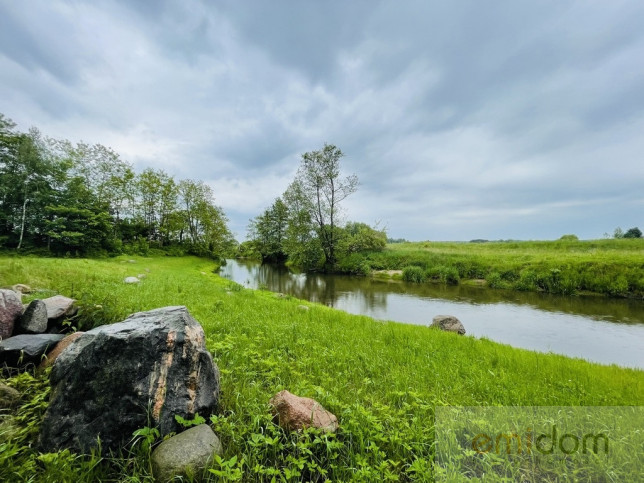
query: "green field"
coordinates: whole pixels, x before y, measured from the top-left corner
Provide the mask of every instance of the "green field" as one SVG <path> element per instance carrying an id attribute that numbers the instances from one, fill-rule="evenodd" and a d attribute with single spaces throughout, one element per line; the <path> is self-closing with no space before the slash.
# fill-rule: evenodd
<path id="1" fill-rule="evenodd" d="M 82 307 L 75 324 L 84 330 L 100 324 L 120 321 L 130 313 L 170 305 L 185 305 L 205 329 L 208 347 L 222 373 L 222 411 L 209 420 L 222 440 L 226 455 L 213 463 L 211 481 L 431 481 L 434 449 L 433 419 L 436 406 L 636 406 L 644 402 L 644 372 L 600 365 L 556 355 L 535 353 L 468 336 L 463 337 L 418 326 L 381 322 L 262 291 L 247 290 L 214 274 L 212 261 L 196 258 L 136 258 L 136 263 L 127 263 L 125 258 L 102 260 L 1 257 L 0 262 L 0 287 L 22 282 L 37 288 L 53 290 L 78 299 Z M 131 451 L 108 459 L 65 452 L 42 455 L 34 447 L 48 395 L 46 375 L 25 373 L 2 381 L 23 391 L 20 408 L 12 415 L 0 413 L 0 481 L 151 481 L 147 447 L 135 438 Z M 546 270 L 563 260 L 580 266 L 589 258 L 607 266 L 637 264 L 641 274 L 643 244 L 626 245 L 597 242 L 596 249 L 582 243 L 556 250 L 542 249 L 536 242 L 529 251 L 512 244 L 427 244 L 397 245 L 372 262 L 407 264 L 436 260 L 454 260 L 482 271 L 502 255 L 496 266 L 518 270 L 527 265 L 541 263 Z M 316 399 L 339 418 L 340 430 L 332 436 L 310 431 L 300 434 L 286 434 L 272 422 L 268 402 L 271 396 L 283 389 Z M 122 284 L 123 278 L 149 269 L 146 279 L 139 285 Z M 615 481 L 629 479 L 616 468 Z"/>
<path id="2" fill-rule="evenodd" d="M 618 297 L 644 298 L 644 239 L 607 239 L 584 241 L 567 240 L 551 241 L 517 241 L 476 243 L 438 242 L 422 242 L 389 244 L 384 251 L 369 253 L 365 260 L 372 270 L 407 270 L 406 278 L 410 281 L 434 281 L 453 284 L 484 280 L 489 287 L 531 291 L 541 291 L 569 295 L 591 292 Z"/>

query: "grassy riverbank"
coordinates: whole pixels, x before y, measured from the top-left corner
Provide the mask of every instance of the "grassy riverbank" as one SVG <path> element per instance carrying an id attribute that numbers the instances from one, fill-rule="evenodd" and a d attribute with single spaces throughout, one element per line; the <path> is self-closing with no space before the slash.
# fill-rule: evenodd
<path id="1" fill-rule="evenodd" d="M 1 257 L 0 262 L 0 287 L 21 282 L 77 298 L 83 306 L 77 323 L 83 329 L 124 319 L 129 313 L 170 305 L 185 305 L 206 330 L 207 345 L 222 373 L 222 413 L 210 418 L 224 445 L 225 456 L 213 464 L 213 480 L 272 481 L 314 481 L 326 478 L 336 481 L 432 481 L 434 407 L 447 405 L 576 406 L 640 405 L 644 399 L 644 372 L 597 365 L 560 356 L 535 353 L 471 337 L 463 337 L 411 325 L 384 323 L 307 303 L 309 310 L 301 309 L 304 302 L 266 292 L 247 290 L 212 273 L 212 261 L 195 258 L 136 258 L 136 263 L 127 263 L 125 259 L 83 260 Z M 116 479 L 123 481 L 150 481 L 147 451 L 138 443 L 130 455 L 103 459 L 64 452 L 42 456 L 34 448 L 39 422 L 46 407 L 48 394 L 46 376 L 26 374 L 2 381 L 23 391 L 21 404 L 14 416 L 0 415 L 0 480 L 5 481 L 90 481 Z M 287 435 L 272 422 L 267 402 L 280 389 L 316 399 L 339 417 L 341 428 L 335 436 L 310 432 L 300 435 Z M 383 260 L 413 261 L 417 249 L 410 245 L 408 259 L 402 259 L 404 247 L 383 254 Z M 144 272 L 147 276 L 140 285 L 125 285 L 122 278 Z M 433 259 L 435 253 L 428 249 L 423 256 Z"/>
<path id="2" fill-rule="evenodd" d="M 621 297 L 644 298 L 644 239 L 608 239 L 585 241 L 571 240 L 468 243 L 438 242 L 422 242 L 389 244 L 384 251 L 366 255 L 366 262 L 372 270 L 378 271 L 407 269 L 404 276 L 412 281 L 434 281 L 451 284 L 466 283 L 484 283 L 493 288 L 504 288 L 527 291 L 541 291 L 568 295 L 589 292 Z"/>

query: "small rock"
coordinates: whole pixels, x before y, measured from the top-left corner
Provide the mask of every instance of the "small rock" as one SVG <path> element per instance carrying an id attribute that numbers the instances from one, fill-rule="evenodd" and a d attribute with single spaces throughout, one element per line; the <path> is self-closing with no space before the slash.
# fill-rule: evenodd
<path id="1" fill-rule="evenodd" d="M 61 334 L 24 334 L 15 336 L 0 342 L 0 365 L 4 363 L 11 367 L 15 367 L 20 363 L 36 362 L 42 355 L 46 353 L 48 348 L 53 347 L 65 336 Z"/>
<path id="2" fill-rule="evenodd" d="M 444 331 L 453 332 L 463 335 L 466 333 L 465 329 L 461 322 L 456 317 L 448 315 L 438 315 L 433 318 L 433 321 L 430 327 L 436 327 Z"/>
<path id="3" fill-rule="evenodd" d="M 161 443 L 153 452 L 151 456 L 152 469 L 155 480 L 160 482 L 173 481 L 174 477 L 197 478 L 209 466 L 214 454 L 221 455 L 223 451 L 219 438 L 207 424 L 202 424 L 186 430 Z"/>
<path id="4" fill-rule="evenodd" d="M 150 269 L 148 268 L 143 269 L 146 271 L 144 272 L 150 273 Z"/>
<path id="5" fill-rule="evenodd" d="M 275 297 L 280 298 L 285 298 L 286 296 L 285 294 L 281 293 L 277 293 L 276 292 Z"/>
<path id="6" fill-rule="evenodd" d="M 135 284 L 140 282 L 140 279 L 136 277 L 130 276 L 131 277 L 127 277 L 124 279 L 124 283 L 129 284 Z"/>
<path id="7" fill-rule="evenodd" d="M 126 262 L 128 263 L 136 263 L 136 260 L 133 260 L 131 259 Z"/>
<path id="8" fill-rule="evenodd" d="M 299 305 L 296 307 L 300 310 L 304 311 L 308 311 L 309 309 L 309 307 L 305 305 Z"/>
<path id="9" fill-rule="evenodd" d="M 61 340 L 61 341 L 57 343 L 53 350 L 48 353 L 39 366 L 39 369 L 44 369 L 54 364 L 59 355 L 73 342 L 85 333 L 80 331 L 68 335 Z"/>
<path id="10" fill-rule="evenodd" d="M 144 273 L 140 273 L 142 274 L 137 274 L 137 276 L 136 277 L 140 280 L 145 279 L 147 275 Z"/>
<path id="11" fill-rule="evenodd" d="M 20 393 L 15 389 L 1 383 L 0 384 L 0 409 L 10 409 L 14 407 L 17 403 L 20 398 Z"/>
<path id="12" fill-rule="evenodd" d="M 274 416 L 279 419 L 279 425 L 284 429 L 290 431 L 299 430 L 309 427 L 314 427 L 329 432 L 333 432 L 337 430 L 338 426 L 337 417 L 330 412 L 326 410 L 316 401 L 310 398 L 300 397 L 294 395 L 287 390 L 283 390 L 272 397 L 269 403 L 272 407 Z"/>
<path id="13" fill-rule="evenodd" d="M 22 284 L 15 284 L 10 288 L 14 291 L 18 293 L 24 294 L 28 294 L 33 292 L 33 290 L 28 285 Z"/>
<path id="14" fill-rule="evenodd" d="M 75 300 L 61 295 L 57 295 L 41 300 L 46 304 L 47 310 L 47 316 L 49 320 L 55 320 L 68 315 L 73 315 L 75 312 L 74 304 Z"/>
<path id="15" fill-rule="evenodd" d="M 26 308 L 18 323 L 17 332 L 31 334 L 37 334 L 44 333 L 48 327 L 48 317 L 46 304 L 41 300 L 33 300 Z"/>
<path id="16" fill-rule="evenodd" d="M 20 296 L 18 293 L 8 289 L 0 289 L 0 339 L 6 339 L 11 337 L 16 322 L 23 312 L 23 308 Z"/>

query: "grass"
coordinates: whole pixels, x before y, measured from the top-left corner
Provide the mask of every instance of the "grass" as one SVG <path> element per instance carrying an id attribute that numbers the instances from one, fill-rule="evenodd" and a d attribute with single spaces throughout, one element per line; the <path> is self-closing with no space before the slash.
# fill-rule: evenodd
<path id="1" fill-rule="evenodd" d="M 263 291 L 247 290 L 214 274 L 212 261 L 195 258 L 136 258 L 136 264 L 121 258 L 109 260 L 5 258 L 0 258 L 0 286 L 23 283 L 73 296 L 83 305 L 75 323 L 84 329 L 121 320 L 130 313 L 170 305 L 185 305 L 205 329 L 208 347 L 222 373 L 221 412 L 209 419 L 225 447 L 225 454 L 214 462 L 208 477 L 215 481 L 378 481 L 433 481 L 434 413 L 436 406 L 617 406 L 640 405 L 644 399 L 644 371 L 603 366 L 561 356 L 531 352 L 468 336 L 464 337 L 412 325 L 380 322 Z M 21 404 L 13 415 L 0 413 L 0 481 L 94 481 L 99 480 L 150 481 L 148 439 L 136 437 L 131 451 L 107 458 L 61 452 L 42 456 L 34 446 L 48 396 L 46 374 L 24 374 L 1 381 L 22 390 Z M 282 389 L 315 399 L 339 417 L 341 428 L 336 434 L 326 435 L 311 430 L 298 435 L 284 433 L 272 420 L 268 404 L 270 397 Z M 123 277 L 146 273 L 141 285 L 123 285 Z M 307 312 L 298 307 L 305 303 L 311 308 Z"/>
<path id="2" fill-rule="evenodd" d="M 384 251 L 365 255 L 366 261 L 373 270 L 409 270 L 414 266 L 424 272 L 424 278 L 416 274 L 413 278 L 420 281 L 424 279 L 451 284 L 485 280 L 490 287 L 571 295 L 590 292 L 617 297 L 644 298 L 644 239 L 612 239 L 584 241 L 569 240 L 471 243 L 439 242 L 422 242 L 389 244 Z"/>

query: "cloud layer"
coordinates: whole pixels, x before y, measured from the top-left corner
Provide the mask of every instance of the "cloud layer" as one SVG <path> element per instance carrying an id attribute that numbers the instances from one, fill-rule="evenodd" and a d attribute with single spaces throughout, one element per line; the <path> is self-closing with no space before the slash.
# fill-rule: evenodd
<path id="1" fill-rule="evenodd" d="M 345 151 L 344 169 L 359 176 L 361 189 L 345 203 L 347 218 L 384 224 L 393 238 L 452 240 L 515 238 L 544 239 L 571 233 L 594 239 L 617 227 L 643 226 L 644 148 L 644 5 L 639 2 L 507 2 L 491 4 L 474 1 L 439 2 L 279 2 L 245 1 L 207 2 L 29 1 L 0 1 L 0 110 L 25 129 L 34 124 L 49 136 L 107 144 L 138 167 L 159 167 L 176 176 L 202 179 L 211 184 L 239 239 L 244 239 L 246 223 L 286 189 L 303 152 L 321 148 L 328 141 Z"/>

